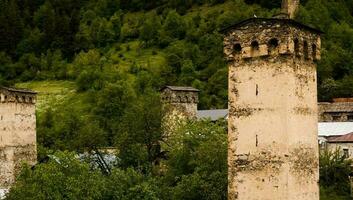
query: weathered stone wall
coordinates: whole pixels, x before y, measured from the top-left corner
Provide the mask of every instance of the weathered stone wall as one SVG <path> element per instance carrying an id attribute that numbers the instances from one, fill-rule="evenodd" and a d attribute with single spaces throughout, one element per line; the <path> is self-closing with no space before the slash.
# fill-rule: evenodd
<path id="1" fill-rule="evenodd" d="M 198 93 L 194 91 L 174 91 L 167 88 L 161 93 L 161 97 L 163 104 L 168 105 L 175 113 L 176 111 L 181 115 L 183 115 L 180 117 L 191 119 L 195 118 L 197 113 L 198 95 Z"/>
<path id="2" fill-rule="evenodd" d="M 332 152 L 336 151 L 338 148 L 342 154 L 344 153 L 344 149 L 348 150 L 348 158 L 353 159 L 353 143 L 347 142 L 346 143 L 342 142 L 341 143 L 337 142 L 333 143 L 328 142 L 325 144 L 327 149 L 328 150 Z"/>
<path id="3" fill-rule="evenodd" d="M 164 115 L 162 122 L 163 127 L 166 136 L 170 135 L 179 125 L 183 123 L 187 120 L 196 119 L 197 111 L 198 98 L 198 94 L 197 90 L 178 90 L 176 91 L 169 88 L 165 88 L 161 93 L 161 100 L 163 105 Z"/>
<path id="4" fill-rule="evenodd" d="M 36 127 L 35 104 L 36 98 L 34 93 L 26 93 L 17 91 L 10 91 L 6 89 L 0 89 L 0 188 L 7 188 L 15 181 L 15 177 L 19 171 L 22 163 L 26 162 L 31 165 L 36 163 Z"/>
<path id="5" fill-rule="evenodd" d="M 314 61 L 320 58 L 320 37 L 306 28 L 302 28 L 285 20 L 269 20 L 255 19 L 228 31 L 224 41 L 225 55 L 229 62 L 229 126 L 228 173 L 229 179 L 228 196 L 229 200 L 319 200 L 318 175 L 317 110 L 316 66 Z"/>
<path id="6" fill-rule="evenodd" d="M 353 121 L 353 102 L 332 102 L 334 103 L 327 102 L 323 102 L 318 104 L 319 108 L 319 122 L 344 122 Z"/>

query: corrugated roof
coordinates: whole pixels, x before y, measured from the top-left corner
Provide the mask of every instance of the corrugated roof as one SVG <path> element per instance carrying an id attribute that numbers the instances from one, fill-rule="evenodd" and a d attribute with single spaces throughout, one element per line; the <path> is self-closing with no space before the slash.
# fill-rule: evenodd
<path id="1" fill-rule="evenodd" d="M 167 88 L 168 88 L 174 91 L 188 91 L 199 92 L 199 90 L 195 88 L 191 87 L 177 86 L 166 86 L 161 89 L 162 90 L 163 90 Z"/>
<path id="2" fill-rule="evenodd" d="M 353 142 L 353 132 L 351 133 L 349 133 L 338 137 L 334 137 L 334 138 L 328 140 L 329 143 L 342 143 Z"/>
<path id="3" fill-rule="evenodd" d="M 10 91 L 11 92 L 17 92 L 26 93 L 37 94 L 37 92 L 27 89 L 13 88 L 1 86 L 0 88 L 6 90 Z"/>
<path id="4" fill-rule="evenodd" d="M 223 33 L 229 32 L 228 31 L 238 27 L 243 26 L 251 22 L 283 22 L 302 28 L 315 32 L 319 34 L 322 34 L 323 32 L 319 30 L 303 24 L 294 20 L 290 19 L 272 18 L 250 18 L 232 25 L 220 31 Z"/>
<path id="5" fill-rule="evenodd" d="M 322 122 L 318 123 L 318 132 L 319 136 L 337 136 L 342 135 L 353 132 L 353 122 Z"/>
<path id="6" fill-rule="evenodd" d="M 200 119 L 209 119 L 213 121 L 219 120 L 219 119 L 223 118 L 223 119 L 227 118 L 228 112 L 228 110 L 226 109 L 217 109 L 215 110 L 198 110 L 197 113 L 197 118 Z"/>

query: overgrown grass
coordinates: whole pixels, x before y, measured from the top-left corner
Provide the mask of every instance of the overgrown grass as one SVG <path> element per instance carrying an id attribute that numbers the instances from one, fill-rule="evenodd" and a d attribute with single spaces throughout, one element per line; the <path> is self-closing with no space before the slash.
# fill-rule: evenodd
<path id="1" fill-rule="evenodd" d="M 142 45 L 140 41 L 133 41 L 124 43 L 116 47 L 111 49 L 108 53 L 109 58 L 113 63 L 116 69 L 124 72 L 128 71 L 133 64 L 135 64 L 140 67 L 151 70 L 152 72 L 159 73 L 162 68 L 166 65 L 166 61 L 165 56 L 163 52 L 157 49 L 153 48 L 148 48 L 146 49 L 141 46 Z"/>
<path id="2" fill-rule="evenodd" d="M 62 103 L 64 99 L 74 95 L 76 90 L 75 89 L 75 83 L 70 81 L 35 81 L 31 82 L 17 83 L 15 86 L 19 88 L 23 88 L 30 89 L 34 91 L 38 92 L 37 101 L 37 112 L 42 113 L 40 112 L 44 111 L 49 108 Z"/>

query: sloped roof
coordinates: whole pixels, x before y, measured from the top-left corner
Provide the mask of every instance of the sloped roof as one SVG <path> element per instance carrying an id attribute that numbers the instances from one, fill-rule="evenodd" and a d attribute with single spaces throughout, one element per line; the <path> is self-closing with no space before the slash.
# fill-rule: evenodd
<path id="1" fill-rule="evenodd" d="M 199 92 L 199 90 L 195 88 L 191 87 L 177 86 L 166 86 L 161 89 L 162 90 L 163 90 L 167 88 L 173 91 L 186 91 Z"/>
<path id="2" fill-rule="evenodd" d="M 218 109 L 214 110 L 198 110 L 197 113 L 197 118 L 200 119 L 210 119 L 210 120 L 214 121 L 218 120 L 222 118 L 223 119 L 227 118 L 228 114 L 228 109 Z"/>
<path id="3" fill-rule="evenodd" d="M 351 133 L 349 133 L 338 137 L 334 137 L 334 138 L 328 140 L 329 143 L 344 143 L 353 142 L 353 132 Z"/>
<path id="4" fill-rule="evenodd" d="M 318 34 L 322 34 L 323 32 L 319 30 L 303 24 L 294 20 L 290 19 L 274 18 L 250 18 L 232 25 L 226 28 L 221 30 L 222 33 L 226 33 L 231 30 L 248 24 L 252 22 L 258 23 L 265 22 L 285 22 L 285 23 L 293 25 L 293 26 L 309 30 Z"/>

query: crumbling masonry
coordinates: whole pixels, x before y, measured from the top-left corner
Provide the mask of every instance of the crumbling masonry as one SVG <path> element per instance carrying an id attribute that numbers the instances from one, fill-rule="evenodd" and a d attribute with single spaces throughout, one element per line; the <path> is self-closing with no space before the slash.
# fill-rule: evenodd
<path id="1" fill-rule="evenodd" d="M 1 87 L 0 90 L 0 189 L 7 189 L 13 184 L 21 166 L 25 162 L 31 165 L 35 164 L 36 160 L 36 120 L 35 111 L 36 93 L 32 91 Z"/>
<path id="2" fill-rule="evenodd" d="M 229 128 L 228 167 L 228 200 L 319 200 L 318 172 L 317 111 L 317 94 L 316 61 L 320 59 L 320 31 L 301 24 L 289 18 L 292 13 L 287 13 L 285 18 L 281 17 L 267 19 L 261 18 L 248 19 L 225 30 L 224 47 L 224 52 L 229 63 L 229 115 L 228 124 Z M 289 0 L 283 3 L 297 6 L 298 5 Z M 294 14 L 295 8 L 289 8 Z"/>
<path id="3" fill-rule="evenodd" d="M 161 91 L 161 100 L 165 114 L 162 121 L 163 126 L 166 136 L 168 136 L 177 129 L 180 124 L 188 120 L 196 119 L 198 99 L 198 94 L 199 90 L 191 87 L 171 86 L 165 86 Z"/>

